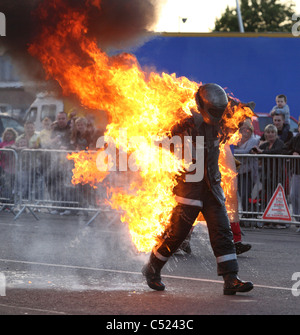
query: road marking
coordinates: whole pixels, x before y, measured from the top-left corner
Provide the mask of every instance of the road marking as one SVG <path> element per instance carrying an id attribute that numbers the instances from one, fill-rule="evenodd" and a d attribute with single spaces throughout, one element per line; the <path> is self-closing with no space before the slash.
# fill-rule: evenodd
<path id="1" fill-rule="evenodd" d="M 89 267 L 83 266 L 72 265 L 60 264 L 47 263 L 39 262 L 23 261 L 7 259 L 0 259 L 1 262 L 19 263 L 26 264 L 44 266 L 53 267 L 66 268 L 77 269 L 97 271 L 126 274 L 141 275 L 141 273 L 140 272 L 136 272 L 124 270 L 109 269 Z M 218 283 L 223 284 L 224 282 L 223 281 L 207 279 L 190 277 L 180 276 L 176 276 L 164 274 L 163 277 L 167 278 L 185 280 L 196 281 L 201 282 Z M 279 290 L 284 290 L 291 291 L 291 288 L 264 285 L 254 284 L 255 287 L 270 289 Z"/>
<path id="2" fill-rule="evenodd" d="M 7 304 L 0 304 L 0 307 L 10 308 L 19 309 L 17 310 L 22 310 L 27 311 L 25 310 L 37 312 L 49 313 L 62 315 L 66 315 L 66 313 L 57 311 L 50 310 L 44 309 L 33 308 L 29 307 L 19 306 Z"/>

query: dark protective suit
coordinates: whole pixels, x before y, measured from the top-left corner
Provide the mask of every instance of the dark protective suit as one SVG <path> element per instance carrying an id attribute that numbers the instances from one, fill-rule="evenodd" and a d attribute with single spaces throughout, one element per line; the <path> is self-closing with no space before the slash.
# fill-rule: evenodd
<path id="1" fill-rule="evenodd" d="M 185 119 L 171 131 L 173 135 L 180 135 L 185 138 L 180 143 L 184 143 L 183 148 L 190 154 L 190 158 L 186 161 L 187 156 L 183 152 L 185 161 L 197 164 L 185 165 L 186 173 L 180 177 L 174 191 L 178 205 L 174 208 L 169 225 L 158 243 L 153 249 L 148 262 L 143 268 L 142 272 L 146 279 L 149 287 L 155 290 L 161 291 L 165 289 L 165 285 L 161 280 L 160 272 L 170 256 L 175 252 L 190 232 L 194 222 L 201 211 L 207 223 L 212 248 L 217 262 L 218 274 L 223 276 L 224 282 L 223 295 L 232 295 L 238 292 L 248 292 L 253 289 L 253 283 L 240 280 L 237 275 L 238 267 L 231 229 L 225 205 L 225 199 L 221 184 L 221 176 L 218 165 L 219 159 L 219 146 L 218 133 L 221 119 L 228 104 L 228 99 L 224 90 L 217 84 L 212 83 L 200 86 L 195 95 L 197 108 L 200 113 L 192 112 L 192 116 Z M 185 144 L 192 142 L 192 147 Z M 200 173 L 196 172 L 198 166 Z M 196 158 L 196 163 L 191 159 Z"/>
<path id="2" fill-rule="evenodd" d="M 172 135 L 187 136 L 192 136 L 194 146 L 196 140 L 196 136 L 204 136 L 204 176 L 203 180 L 196 182 L 185 182 L 186 176 L 185 174 L 179 177 L 178 182 L 174 190 L 178 204 L 174 209 L 169 226 L 165 232 L 157 246 L 153 248 L 153 253 L 158 260 L 165 262 L 174 253 L 185 239 L 188 234 L 200 211 L 201 211 L 207 223 L 210 241 L 217 263 L 218 275 L 223 275 L 227 273 L 238 272 L 238 266 L 232 232 L 230 228 L 230 224 L 225 206 L 225 200 L 224 193 L 220 184 L 221 180 L 221 176 L 218 165 L 219 151 L 218 126 L 212 125 L 205 123 L 201 114 L 193 111 L 193 116 L 186 119 L 172 129 Z"/>

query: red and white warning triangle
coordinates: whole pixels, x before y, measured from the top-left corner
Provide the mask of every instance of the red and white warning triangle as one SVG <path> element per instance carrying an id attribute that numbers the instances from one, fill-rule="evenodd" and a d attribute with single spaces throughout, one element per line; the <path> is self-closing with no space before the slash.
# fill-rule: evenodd
<path id="1" fill-rule="evenodd" d="M 273 195 L 266 208 L 262 218 L 265 219 L 282 220 L 287 221 L 291 221 L 291 216 L 288 207 L 285 195 L 284 190 L 281 184 L 278 184 L 278 185 Z"/>

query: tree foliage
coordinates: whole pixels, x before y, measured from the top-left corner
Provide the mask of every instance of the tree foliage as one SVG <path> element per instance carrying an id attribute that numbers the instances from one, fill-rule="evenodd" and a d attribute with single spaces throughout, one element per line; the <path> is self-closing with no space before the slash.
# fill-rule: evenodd
<path id="1" fill-rule="evenodd" d="M 293 24 L 292 17 L 295 11 L 295 4 L 291 1 L 285 4 L 281 3 L 277 0 L 241 0 L 240 5 L 244 27 L 245 32 L 290 32 Z M 214 31 L 231 32 L 238 32 L 239 28 L 236 8 L 230 8 L 227 6 L 226 10 L 219 19 L 216 19 Z"/>

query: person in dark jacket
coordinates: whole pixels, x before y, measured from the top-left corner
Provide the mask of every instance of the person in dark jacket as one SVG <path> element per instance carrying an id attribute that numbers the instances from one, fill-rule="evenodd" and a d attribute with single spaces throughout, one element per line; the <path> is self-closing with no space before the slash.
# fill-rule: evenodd
<path id="1" fill-rule="evenodd" d="M 293 210 L 293 214 L 296 215 L 296 220 L 300 222 L 300 158 L 295 158 L 300 155 L 300 120 L 298 123 L 298 131 L 299 133 L 288 142 L 284 146 L 282 150 L 282 154 L 287 155 L 297 156 L 291 160 L 291 169 L 292 173 L 291 182 L 290 197 L 292 205 Z M 299 229 L 298 227 L 298 231 L 300 231 Z"/>
<path id="2" fill-rule="evenodd" d="M 174 187 L 175 198 L 178 204 L 174 209 L 171 217 L 169 226 L 161 237 L 159 243 L 153 248 L 148 263 L 143 267 L 142 272 L 146 279 L 148 286 L 154 290 L 163 291 L 165 287 L 161 280 L 161 270 L 168 260 L 186 238 L 190 232 L 193 224 L 201 211 L 207 224 L 211 245 L 216 258 L 218 275 L 223 276 L 224 280 L 224 295 L 230 295 L 239 292 L 247 292 L 253 289 L 252 282 L 244 282 L 238 278 L 238 265 L 235 247 L 233 241 L 233 237 L 225 205 L 224 191 L 221 187 L 221 176 L 218 165 L 219 151 L 219 143 L 218 134 L 220 121 L 228 103 L 228 99 L 224 90 L 218 84 L 207 84 L 201 86 L 195 95 L 198 111 L 192 111 L 192 116 L 183 120 L 172 129 L 172 136 L 192 136 L 193 148 L 197 153 L 197 137 L 204 136 L 204 157 L 200 157 L 204 162 L 204 178 L 199 181 L 193 179 L 193 172 L 188 171 L 178 178 L 178 184 Z"/>
<path id="3" fill-rule="evenodd" d="M 256 154 L 270 155 L 270 157 L 263 157 L 260 159 L 261 171 L 261 177 L 262 187 L 264 190 L 264 195 L 262 205 L 264 207 L 268 204 L 276 188 L 279 183 L 283 183 L 283 176 L 281 164 L 281 160 L 272 155 L 280 155 L 284 146 L 284 142 L 278 138 L 278 130 L 276 126 L 272 124 L 268 124 L 264 130 L 264 134 L 266 142 L 262 143 L 259 147 L 254 147 L 250 152 Z M 264 228 L 269 227 L 285 228 L 287 225 L 276 225 L 264 224 Z"/>
<path id="4" fill-rule="evenodd" d="M 289 127 L 285 122 L 284 114 L 276 113 L 272 115 L 274 127 L 275 126 L 277 129 L 277 134 L 279 139 L 286 143 L 293 137 L 293 133 L 289 130 Z M 266 141 L 264 133 L 261 137 L 259 145 L 263 144 Z"/>
<path id="5" fill-rule="evenodd" d="M 252 153 L 261 154 L 271 154 L 269 155 L 281 154 L 284 145 L 283 141 L 279 139 L 278 135 L 278 131 L 275 125 L 271 124 L 269 124 L 265 127 L 264 132 L 264 136 L 266 140 L 266 141 L 258 146 L 254 146 L 250 152 Z"/>

